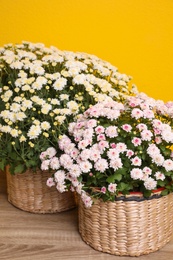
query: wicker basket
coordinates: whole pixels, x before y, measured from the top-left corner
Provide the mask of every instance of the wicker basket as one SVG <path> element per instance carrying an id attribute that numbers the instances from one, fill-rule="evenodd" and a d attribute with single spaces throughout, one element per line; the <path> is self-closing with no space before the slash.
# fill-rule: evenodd
<path id="1" fill-rule="evenodd" d="M 104 202 L 98 199 L 91 208 L 86 208 L 80 198 L 79 201 L 79 231 L 83 240 L 92 247 L 97 250 L 115 255 L 137 256 L 150 253 L 156 251 L 164 246 L 168 242 L 170 241 L 173 229 L 173 193 L 169 194 L 169 195 L 161 197 L 155 196 L 152 198 L 147 200 L 142 198 L 136 199 L 136 197 L 130 197 L 124 200 L 120 198 L 114 202 Z"/>
<path id="2" fill-rule="evenodd" d="M 70 192 L 59 193 L 54 186 L 50 188 L 46 186 L 46 180 L 50 177 L 51 173 L 46 171 L 43 172 L 39 170 L 35 172 L 30 172 L 28 169 L 25 173 L 12 175 L 9 172 L 7 167 L 6 171 L 7 181 L 7 186 L 8 200 L 11 204 L 20 209 L 26 211 L 33 213 L 52 213 L 65 211 L 76 207 L 75 197 L 74 193 Z"/>

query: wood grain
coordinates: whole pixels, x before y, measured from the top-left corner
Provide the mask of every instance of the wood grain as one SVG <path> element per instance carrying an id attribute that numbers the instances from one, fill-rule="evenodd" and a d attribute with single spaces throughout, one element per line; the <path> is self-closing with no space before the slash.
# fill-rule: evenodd
<path id="1" fill-rule="evenodd" d="M 6 179 L 4 173 L 0 172 L 0 260 L 58 260 L 77 260 L 75 259 L 84 260 L 131 260 L 138 259 L 135 257 L 119 257 L 96 251 L 89 246 L 82 240 L 78 231 L 77 212 L 77 208 L 66 212 L 51 214 L 44 214 L 46 215 L 28 213 L 16 208 L 7 201 L 6 186 Z M 171 242 L 157 252 L 138 257 L 139 260 L 173 260 L 173 237 Z"/>

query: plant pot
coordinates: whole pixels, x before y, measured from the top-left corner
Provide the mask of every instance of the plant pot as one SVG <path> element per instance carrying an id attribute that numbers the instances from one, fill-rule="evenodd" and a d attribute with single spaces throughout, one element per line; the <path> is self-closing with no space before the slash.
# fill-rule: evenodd
<path id="1" fill-rule="evenodd" d="M 4 171 L 0 170 L 0 193 L 6 193 L 7 188 L 6 185 L 6 176 Z"/>
<path id="2" fill-rule="evenodd" d="M 11 204 L 20 209 L 26 211 L 33 213 L 52 213 L 65 211 L 76 207 L 75 195 L 70 191 L 62 193 L 58 192 L 55 186 L 49 188 L 46 184 L 47 179 L 51 176 L 51 172 L 38 170 L 36 172 L 32 172 L 29 170 L 22 174 L 11 175 L 7 166 L 6 170 L 7 182 L 7 186 L 8 200 Z"/>
<path id="3" fill-rule="evenodd" d="M 116 201 L 112 202 L 104 202 L 99 199 L 94 200 L 94 203 L 91 208 L 86 208 L 80 197 L 79 202 L 79 231 L 83 240 L 96 250 L 115 255 L 137 256 L 150 253 L 156 251 L 161 248 L 170 241 L 173 229 L 173 193 L 162 197 L 157 194 L 147 199 L 142 197 L 138 194 L 133 194 L 127 197 L 118 197 Z"/>

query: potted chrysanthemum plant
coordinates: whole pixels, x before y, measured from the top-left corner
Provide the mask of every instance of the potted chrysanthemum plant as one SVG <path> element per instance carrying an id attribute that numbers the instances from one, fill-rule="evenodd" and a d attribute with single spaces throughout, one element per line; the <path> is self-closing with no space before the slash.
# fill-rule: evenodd
<path id="1" fill-rule="evenodd" d="M 131 78 L 124 74 L 120 74 L 114 66 L 92 55 L 67 51 L 62 51 L 54 47 L 47 48 L 41 43 L 22 42 L 21 44 L 8 44 L 0 48 L 0 168 L 3 169 L 8 165 L 8 179 L 12 181 L 9 189 L 9 200 L 16 205 L 20 202 L 22 203 L 21 208 L 37 212 L 42 212 L 52 211 L 48 202 L 51 198 L 46 198 L 46 188 L 42 191 L 43 186 L 41 180 L 47 178 L 45 173 L 36 173 L 40 167 L 40 153 L 51 146 L 55 148 L 59 136 L 66 133 L 69 122 L 75 120 L 76 116 L 90 106 L 101 100 L 118 99 L 123 100 L 129 95 L 133 94 L 135 89 L 130 90 L 128 83 Z M 19 187 L 28 191 L 29 194 L 39 194 L 39 202 L 28 202 L 26 197 L 22 199 Z M 35 178 L 39 176 L 38 182 L 41 186 L 29 185 L 31 178 Z M 19 185 L 19 179 L 26 177 L 30 179 L 25 180 Z M 48 205 L 48 211 L 41 201 L 45 197 L 45 205 Z M 16 191 L 10 195 L 13 186 L 16 186 Z M 56 205 L 56 199 L 54 199 L 52 205 Z M 54 152 L 50 148 L 50 155 Z M 33 193 L 29 190 L 34 187 Z M 28 208 L 31 203 L 31 209 Z"/>
<path id="2" fill-rule="evenodd" d="M 54 168 L 56 171 L 47 181 L 47 186 L 56 186 L 57 190 L 62 192 L 69 188 L 79 194 L 79 230 L 84 241 L 96 249 L 105 252 L 117 255 L 127 255 L 136 256 L 149 253 L 157 250 L 163 246 L 170 240 L 172 232 L 173 195 L 173 155 L 172 151 L 173 137 L 170 103 L 169 106 L 161 102 L 148 97 L 144 94 L 140 94 L 135 97 L 129 97 L 124 103 L 115 101 L 109 102 L 100 102 L 86 110 L 75 122 L 70 123 L 67 135 L 63 135 L 59 140 L 57 148 L 62 150 L 62 154 L 56 159 L 56 155 L 50 158 L 46 152 L 41 154 L 42 164 L 42 169 L 51 168 L 54 160 Z"/>

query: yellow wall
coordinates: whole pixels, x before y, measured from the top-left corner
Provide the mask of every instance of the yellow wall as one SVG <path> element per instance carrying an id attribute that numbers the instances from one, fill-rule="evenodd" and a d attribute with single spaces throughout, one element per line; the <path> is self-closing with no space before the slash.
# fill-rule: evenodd
<path id="1" fill-rule="evenodd" d="M 9 43 L 19 43 L 23 40 L 34 42 L 43 42 L 48 48 L 51 44 L 62 50 L 80 51 L 94 54 L 103 59 L 108 61 L 117 66 L 120 72 L 133 76 L 132 83 L 136 84 L 140 90 L 157 99 L 163 99 L 164 101 L 173 100 L 173 84 L 172 80 L 173 74 L 173 0 L 0 0 L 0 46 Z"/>

